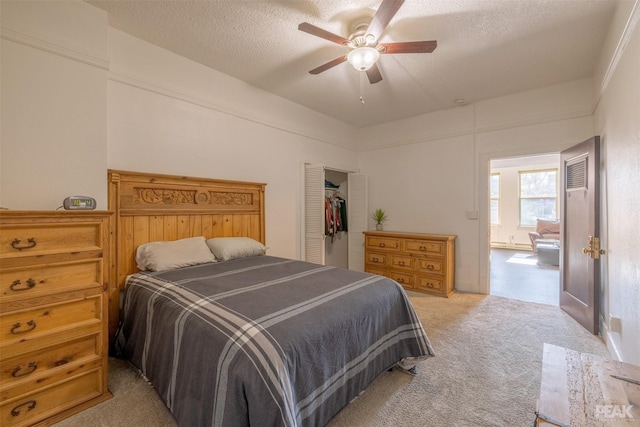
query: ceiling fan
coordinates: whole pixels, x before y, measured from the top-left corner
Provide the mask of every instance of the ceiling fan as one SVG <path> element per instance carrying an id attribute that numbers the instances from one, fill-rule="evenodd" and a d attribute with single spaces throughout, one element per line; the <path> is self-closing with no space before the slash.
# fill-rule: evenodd
<path id="1" fill-rule="evenodd" d="M 370 24 L 361 24 L 357 26 L 355 31 L 348 39 L 322 29 L 306 22 L 302 23 L 298 26 L 299 30 L 347 47 L 349 52 L 310 71 L 309 74 L 318 74 L 346 61 L 353 65 L 358 71 L 365 71 L 371 85 L 382 80 L 382 76 L 376 64 L 380 54 L 427 53 L 433 52 L 437 46 L 437 41 L 421 41 L 386 43 L 378 43 L 379 38 L 387 26 L 404 2 L 404 0 L 384 0 L 376 12 Z"/>

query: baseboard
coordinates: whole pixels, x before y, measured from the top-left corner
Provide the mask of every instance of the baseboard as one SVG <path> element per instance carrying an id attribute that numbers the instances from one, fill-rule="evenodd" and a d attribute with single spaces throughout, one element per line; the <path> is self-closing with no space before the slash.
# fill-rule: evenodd
<path id="1" fill-rule="evenodd" d="M 623 361 L 620 353 L 616 345 L 609 332 L 608 326 L 603 321 L 602 317 L 600 318 L 601 324 L 601 329 L 606 346 L 608 351 L 611 358 L 618 361 Z"/>
<path id="2" fill-rule="evenodd" d="M 516 249 L 523 250 L 525 250 L 532 251 L 531 244 L 516 243 L 512 246 Z"/>
<path id="3" fill-rule="evenodd" d="M 528 251 L 532 251 L 531 245 L 530 244 L 520 243 L 512 243 L 497 241 L 493 241 L 489 243 L 491 248 L 502 249 L 508 249 Z"/>

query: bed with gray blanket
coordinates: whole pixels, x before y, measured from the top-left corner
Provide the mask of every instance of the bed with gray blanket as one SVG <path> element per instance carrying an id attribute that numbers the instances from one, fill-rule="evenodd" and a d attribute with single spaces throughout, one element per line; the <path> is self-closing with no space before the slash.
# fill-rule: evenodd
<path id="1" fill-rule="evenodd" d="M 222 262 L 210 263 L 157 273 L 144 272 L 131 275 L 127 281 L 122 325 L 119 336 L 123 353 L 154 386 L 181 426 L 323 426 L 383 372 L 395 366 L 411 370 L 416 361 L 433 356 L 433 349 L 403 289 L 396 282 L 380 276 L 270 256 L 252 256 Z"/>

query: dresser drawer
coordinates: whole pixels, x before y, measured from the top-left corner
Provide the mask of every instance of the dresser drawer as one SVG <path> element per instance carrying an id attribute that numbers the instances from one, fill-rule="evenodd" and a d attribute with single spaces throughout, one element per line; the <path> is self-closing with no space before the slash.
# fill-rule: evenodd
<path id="1" fill-rule="evenodd" d="M 409 252 L 417 253 L 440 256 L 444 256 L 445 252 L 445 242 L 434 241 L 416 240 L 406 239 L 408 240 L 404 240 L 404 251 Z"/>
<path id="2" fill-rule="evenodd" d="M 60 252 L 70 252 L 100 249 L 102 245 L 102 222 L 91 223 L 64 223 L 29 225 L 23 225 L 15 224 L 0 226 L 0 258 L 8 258 L 52 254 Z"/>
<path id="3" fill-rule="evenodd" d="M 414 258 L 406 256 L 395 255 L 391 255 L 391 265 L 396 268 L 413 269 L 414 265 Z"/>
<path id="4" fill-rule="evenodd" d="M 76 365 L 80 363 L 86 364 L 90 359 L 97 360 L 101 357 L 101 334 L 97 332 L 91 335 L 78 338 L 50 347 L 34 351 L 29 353 L 7 358 L 0 362 L 0 388 L 3 400 L 19 394 L 7 394 L 5 390 L 18 384 L 23 384 L 27 387 L 34 388 L 43 387 L 56 378 L 49 371 L 63 366 L 67 367 Z"/>
<path id="5" fill-rule="evenodd" d="M 388 277 L 405 287 L 409 287 L 410 288 L 414 286 L 414 276 L 411 274 L 401 273 L 396 271 L 393 271 L 389 272 Z"/>
<path id="6" fill-rule="evenodd" d="M 432 259 L 420 259 L 418 262 L 418 271 L 425 272 L 437 274 L 443 274 L 443 263 L 440 261 Z"/>
<path id="7" fill-rule="evenodd" d="M 102 293 L 84 298 L 55 304 L 39 306 L 35 308 L 7 313 L 0 316 L 0 341 L 3 347 L 15 343 L 33 339 L 59 328 L 67 328 L 71 329 L 90 322 L 100 323 L 102 319 Z"/>
<path id="8" fill-rule="evenodd" d="M 430 277 L 418 276 L 416 288 L 427 291 L 436 291 L 441 292 L 444 288 L 444 284 L 442 279 Z"/>
<path id="9" fill-rule="evenodd" d="M 78 262 L 53 264 L 30 267 L 26 267 L 3 270 L 0 276 L 0 302 L 8 298 L 32 297 L 56 293 L 76 288 L 93 286 L 102 287 L 102 259 L 91 259 Z"/>
<path id="10" fill-rule="evenodd" d="M 49 417 L 52 413 L 62 411 L 99 396 L 104 392 L 103 375 L 102 370 L 98 369 L 75 377 L 69 381 L 62 382 L 55 386 L 43 389 L 21 398 L 4 401 L 0 405 L 0 425 L 13 427 L 30 425 Z"/>
<path id="11" fill-rule="evenodd" d="M 367 236 L 366 241 L 366 246 L 371 249 L 396 250 L 400 249 L 400 240 L 396 238 L 385 237 L 371 236 Z"/>
<path id="12" fill-rule="evenodd" d="M 378 253 L 367 253 L 367 255 L 366 262 L 371 264 L 386 265 L 387 263 L 387 255 Z"/>

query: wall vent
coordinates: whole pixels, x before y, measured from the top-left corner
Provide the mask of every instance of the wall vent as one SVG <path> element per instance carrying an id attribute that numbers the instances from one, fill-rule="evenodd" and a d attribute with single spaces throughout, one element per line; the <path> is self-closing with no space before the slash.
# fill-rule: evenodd
<path id="1" fill-rule="evenodd" d="M 585 189 L 587 188 L 587 156 L 574 160 L 566 165 L 566 190 L 570 190 Z"/>

